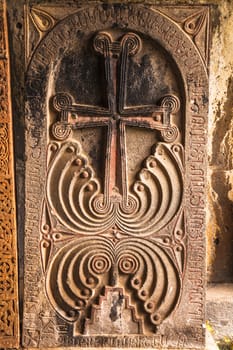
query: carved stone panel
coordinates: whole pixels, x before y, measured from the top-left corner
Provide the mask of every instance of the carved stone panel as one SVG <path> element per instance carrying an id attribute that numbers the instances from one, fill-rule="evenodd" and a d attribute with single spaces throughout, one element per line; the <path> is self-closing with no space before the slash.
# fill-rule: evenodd
<path id="1" fill-rule="evenodd" d="M 206 137 L 208 96 L 207 62 L 208 58 L 208 7 L 152 7 L 141 5 L 91 5 L 81 8 L 69 7 L 35 6 L 31 5 L 26 8 L 27 35 L 26 130 L 26 226 L 25 249 L 25 295 L 23 341 L 25 347 L 51 347 L 74 346 L 97 347 L 131 347 L 204 348 L 204 339 L 205 241 L 204 243 Z"/>
<path id="2" fill-rule="evenodd" d="M 9 56 L 6 9 L 4 1 L 0 1 L 0 348 L 10 348 L 19 346 L 19 326 L 18 303 L 18 282 L 17 259 L 17 241 L 15 204 L 13 150 L 13 136 L 12 117 L 10 96 L 10 81 Z"/>

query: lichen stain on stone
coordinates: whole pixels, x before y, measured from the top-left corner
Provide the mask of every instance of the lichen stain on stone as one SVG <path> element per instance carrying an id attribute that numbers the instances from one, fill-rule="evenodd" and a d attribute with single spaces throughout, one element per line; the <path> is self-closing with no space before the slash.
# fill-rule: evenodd
<path id="1" fill-rule="evenodd" d="M 121 307 L 123 304 L 124 297 L 123 295 L 119 295 L 119 299 L 118 297 L 113 299 L 113 300 L 109 316 L 112 322 L 114 322 L 121 318 Z"/>

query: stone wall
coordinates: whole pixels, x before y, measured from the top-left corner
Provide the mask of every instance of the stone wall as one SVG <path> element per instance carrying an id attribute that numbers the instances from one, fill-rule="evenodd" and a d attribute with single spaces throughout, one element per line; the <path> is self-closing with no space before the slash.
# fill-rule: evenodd
<path id="1" fill-rule="evenodd" d="M 233 113 L 233 57 L 232 52 L 233 38 L 232 34 L 233 26 L 233 5 L 232 1 L 221 1 L 221 5 L 213 10 L 212 37 L 212 43 L 210 49 L 210 97 L 209 120 L 209 186 L 208 209 L 207 231 L 208 251 L 208 259 L 207 263 L 209 280 L 216 282 L 232 282 L 233 278 L 233 266 L 232 262 L 233 254 L 232 202 L 233 200 L 233 190 L 232 186 L 233 176 L 232 170 L 233 166 L 233 137 L 232 119 Z"/>

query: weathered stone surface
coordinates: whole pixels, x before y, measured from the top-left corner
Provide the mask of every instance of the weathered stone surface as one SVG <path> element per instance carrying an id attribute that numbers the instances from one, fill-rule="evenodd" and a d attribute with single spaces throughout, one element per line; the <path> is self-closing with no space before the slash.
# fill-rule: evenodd
<path id="1" fill-rule="evenodd" d="M 13 152 L 12 119 L 10 93 L 10 82 L 9 57 L 6 10 L 4 1 L 0 1 L 0 348 L 6 348 L 17 347 L 19 344 L 19 325 L 18 302 L 18 282 L 17 259 L 17 243 L 15 201 Z"/>
<path id="2" fill-rule="evenodd" d="M 231 91 L 233 58 L 231 46 L 232 34 L 232 2 L 225 0 L 160 0 L 145 1 L 153 5 L 170 4 L 194 5 L 201 4 L 216 4 L 211 6 L 212 40 L 210 55 L 210 66 L 209 73 L 210 79 L 209 146 L 209 153 L 211 164 L 210 172 L 211 176 L 210 186 L 208 223 L 207 227 L 208 253 L 208 280 L 221 281 L 225 280 L 232 281 L 232 227 L 231 223 L 232 219 L 231 160 L 231 137 L 232 95 Z M 24 166 L 24 103 L 23 99 L 24 77 L 24 17 L 23 0 L 12 1 L 7 1 L 10 31 L 9 32 L 12 53 L 11 58 L 13 80 L 12 84 L 13 90 L 12 96 L 14 115 L 16 168 L 17 180 L 17 195 L 18 214 L 20 266 L 20 281 L 22 281 L 23 273 L 23 257 L 24 217 L 23 213 L 24 205 L 24 190 L 23 186 Z M 23 283 L 21 283 L 21 308 L 23 300 Z M 45 4 L 47 0 L 38 0 L 37 5 Z M 80 4 L 86 5 L 87 1 L 82 0 Z M 65 2 L 61 0 L 56 2 L 61 5 Z M 143 140 L 148 141 L 148 134 Z M 76 1 L 68 1 L 74 5 Z M 86 131 L 90 136 L 91 130 Z M 135 3 L 139 1 L 129 1 Z M 104 1 L 109 3 L 112 1 Z"/>
<path id="3" fill-rule="evenodd" d="M 204 347 L 205 244 L 204 239 L 205 207 L 206 143 L 208 92 L 207 64 L 208 58 L 208 7 L 157 8 L 138 5 L 90 5 L 77 11 L 75 5 L 64 8 L 49 6 L 36 6 L 31 2 L 26 9 L 26 60 L 28 65 L 26 88 L 26 216 L 24 317 L 23 346 L 28 347 L 59 347 L 66 346 L 200 348 Z M 113 327 L 104 327 L 105 322 Z"/>
<path id="4" fill-rule="evenodd" d="M 210 163 L 209 170 L 209 208 L 207 224 L 208 250 L 208 279 L 213 282 L 233 282 L 233 264 L 232 266 L 233 253 L 232 203 L 232 125 L 233 91 L 232 74 L 233 70 L 232 41 L 232 22 L 233 24 L 232 2 L 222 1 L 213 19 L 213 27 L 212 44 L 210 64 L 210 95 L 209 142 L 208 146 L 209 150 Z"/>
<path id="5" fill-rule="evenodd" d="M 232 339 L 233 335 L 233 321 L 232 317 L 233 311 L 233 302 L 232 298 L 233 292 L 233 288 L 232 284 L 220 283 L 222 284 L 213 284 L 209 286 L 207 290 L 206 303 L 206 315 L 207 321 L 212 331 L 213 336 L 217 341 L 222 340 L 227 338 Z"/>

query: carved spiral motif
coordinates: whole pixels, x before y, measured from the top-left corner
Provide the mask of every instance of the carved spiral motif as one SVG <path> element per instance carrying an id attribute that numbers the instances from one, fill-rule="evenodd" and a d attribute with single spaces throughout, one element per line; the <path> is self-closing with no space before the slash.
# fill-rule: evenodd
<path id="1" fill-rule="evenodd" d="M 106 200 L 105 196 L 100 194 L 101 195 L 96 196 L 94 200 L 93 201 L 93 208 L 96 213 L 101 214 L 108 213 L 109 211 L 109 204 Z"/>
<path id="2" fill-rule="evenodd" d="M 103 287 L 109 285 L 114 280 L 117 284 L 117 275 L 123 274 L 128 279 L 127 286 L 127 293 L 134 295 L 135 302 L 139 304 L 139 307 L 143 307 L 146 313 L 150 315 L 150 320 L 153 325 L 159 325 L 174 311 L 179 301 L 181 290 L 181 280 L 179 276 L 178 268 L 168 253 L 169 249 L 162 246 L 152 239 L 137 238 L 126 238 L 114 244 L 108 238 L 92 236 L 93 237 L 77 239 L 70 242 L 57 251 L 50 264 L 46 276 L 46 288 L 48 297 L 52 305 L 56 312 L 69 321 L 74 321 L 82 323 L 82 318 L 86 317 L 90 306 L 95 303 Z"/>
<path id="3" fill-rule="evenodd" d="M 138 209 L 138 202 L 136 198 L 132 196 L 128 196 L 128 200 L 127 202 L 123 201 L 120 204 L 120 206 L 122 210 L 125 214 L 129 214 L 133 215 Z"/>
<path id="4" fill-rule="evenodd" d="M 51 160 L 48 171 L 47 184 L 47 200 L 50 207 L 56 216 L 57 221 L 72 232 L 86 235 L 103 234 L 115 226 L 122 232 L 131 236 L 144 237 L 155 233 L 172 220 L 179 210 L 181 204 L 183 191 L 181 162 L 183 147 L 179 146 L 180 151 L 176 153 L 176 148 L 167 144 L 159 143 L 156 148 L 154 155 L 147 158 L 145 162 L 145 167 L 138 173 L 138 179 L 133 185 L 129 195 L 126 200 L 120 193 L 117 199 L 101 193 L 101 187 L 100 183 L 96 178 L 93 170 L 82 153 L 80 144 L 75 141 L 70 142 L 65 141 L 56 152 L 51 153 Z M 164 138 L 170 142 L 176 135 L 176 128 L 171 126 L 171 133 L 164 134 Z"/>
<path id="5" fill-rule="evenodd" d="M 180 284 L 181 282 L 177 268 L 173 261 L 171 260 L 164 247 L 160 246 L 153 240 L 139 239 L 129 238 L 122 242 L 116 247 L 117 253 L 120 257 L 119 262 L 119 270 L 123 273 L 128 273 L 130 279 L 131 287 L 136 291 L 138 298 L 144 306 L 144 310 L 150 315 L 151 324 L 157 325 L 161 324 L 165 318 L 169 316 L 176 307 L 179 300 L 180 292 Z M 137 266 L 132 274 L 130 273 L 130 266 L 133 266 L 133 262 L 136 262 Z M 122 270 L 122 263 L 126 264 L 126 268 Z M 126 243 L 128 245 L 127 254 L 125 252 Z M 150 277 L 154 275 L 154 279 Z"/>
<path id="6" fill-rule="evenodd" d="M 161 102 L 161 106 L 164 107 L 168 107 L 171 113 L 177 113 L 179 111 L 180 107 L 180 102 L 178 98 L 174 95 L 166 95 L 168 96 L 164 96 Z"/>
<path id="7" fill-rule="evenodd" d="M 168 142 L 169 143 L 174 142 L 177 138 L 179 134 L 178 128 L 174 125 L 174 126 L 167 127 L 166 129 L 161 131 L 161 135 L 164 141 Z"/>
<path id="8" fill-rule="evenodd" d="M 103 274 L 109 271 L 111 267 L 111 262 L 109 257 L 105 254 L 100 254 L 98 255 L 93 257 L 90 262 L 90 271 L 97 274 Z"/>
<path id="9" fill-rule="evenodd" d="M 126 254 L 122 256 L 121 257 L 118 264 L 119 268 L 120 271 L 125 274 L 133 274 L 138 270 L 139 264 L 138 260 L 135 257 L 135 256 L 128 254 Z"/>
<path id="10" fill-rule="evenodd" d="M 65 93 L 59 93 L 54 96 L 52 101 L 53 105 L 53 106 L 57 111 L 61 111 L 68 107 L 69 106 L 71 106 L 73 101 L 72 102 L 72 98 L 69 94 Z"/>
<path id="11" fill-rule="evenodd" d="M 105 284 L 109 284 L 109 271 L 113 264 L 113 247 L 112 242 L 104 238 L 91 237 L 89 238 L 74 240 L 64 246 L 55 254 L 47 271 L 46 278 L 46 289 L 49 300 L 54 308 L 61 316 L 69 321 L 79 321 L 79 314 L 77 310 L 85 312 L 88 301 L 93 302 L 97 296 L 94 292 L 98 287 L 98 292 Z"/>
<path id="12" fill-rule="evenodd" d="M 126 33 L 128 34 L 124 35 L 121 42 L 123 47 L 124 48 L 126 49 L 129 56 L 132 56 L 140 52 L 142 45 L 140 37 L 137 34 L 133 33 Z"/>
<path id="13" fill-rule="evenodd" d="M 93 44 L 93 48 L 94 46 L 95 51 L 105 56 L 106 56 L 109 51 L 112 40 L 111 36 L 107 33 L 103 32 L 102 33 L 98 33 L 94 39 Z"/>
<path id="14" fill-rule="evenodd" d="M 62 141 L 68 138 L 71 132 L 71 127 L 68 125 L 64 123 L 60 122 L 57 122 L 53 124 L 51 130 L 53 137 L 60 141 Z"/>

